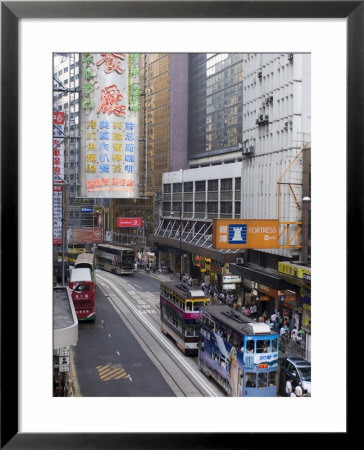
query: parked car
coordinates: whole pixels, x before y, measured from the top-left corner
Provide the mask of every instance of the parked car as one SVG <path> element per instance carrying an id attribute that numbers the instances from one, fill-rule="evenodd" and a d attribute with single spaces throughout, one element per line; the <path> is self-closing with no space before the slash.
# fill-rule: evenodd
<path id="1" fill-rule="evenodd" d="M 285 395 L 285 386 L 287 379 L 292 378 L 294 387 L 301 381 L 303 391 L 307 393 L 307 396 L 311 396 L 311 362 L 306 360 L 298 356 L 292 355 L 288 356 L 280 361 L 280 391 L 282 395 Z"/>

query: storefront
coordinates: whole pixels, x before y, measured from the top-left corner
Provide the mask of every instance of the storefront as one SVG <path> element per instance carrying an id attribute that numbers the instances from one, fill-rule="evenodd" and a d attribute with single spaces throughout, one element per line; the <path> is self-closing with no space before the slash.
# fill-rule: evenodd
<path id="1" fill-rule="evenodd" d="M 222 290 L 226 296 L 229 296 L 236 300 L 238 304 L 241 304 L 242 292 L 242 284 L 241 286 L 242 281 L 240 276 L 236 275 L 234 275 L 229 272 L 230 273 L 225 273 L 222 278 Z"/>
<path id="2" fill-rule="evenodd" d="M 270 315 L 279 309 L 280 299 L 283 300 L 283 296 L 287 301 L 287 305 L 294 307 L 293 306 L 293 294 L 287 295 L 291 292 L 293 292 L 293 286 L 288 283 L 277 274 L 272 271 L 265 271 L 256 267 L 246 266 L 241 266 L 234 264 L 230 264 L 230 270 L 232 274 L 239 275 L 242 279 L 242 301 L 246 304 L 256 303 L 258 308 L 258 314 L 262 314 L 265 312 Z"/>
<path id="3" fill-rule="evenodd" d="M 305 333 L 311 335 L 311 267 L 302 266 L 288 262 L 280 262 L 278 265 L 278 271 L 282 278 L 293 285 L 296 297 L 295 306 L 293 313 L 298 318 L 299 324 L 298 328 L 302 328 Z"/>

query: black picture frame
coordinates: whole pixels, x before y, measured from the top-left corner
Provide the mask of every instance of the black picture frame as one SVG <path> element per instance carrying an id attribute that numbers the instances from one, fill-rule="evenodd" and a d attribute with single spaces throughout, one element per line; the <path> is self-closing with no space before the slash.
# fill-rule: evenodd
<path id="1" fill-rule="evenodd" d="M 274 439 L 278 447 L 287 444 L 287 435 L 281 438 L 265 435 L 263 440 L 255 433 L 244 435 L 244 440 L 239 433 L 107 433 L 46 433 L 42 434 L 19 433 L 18 428 L 18 342 L 18 278 L 9 280 L 9 255 L 12 255 L 12 268 L 18 260 L 19 248 L 18 237 L 18 183 L 13 181 L 18 179 L 18 118 L 19 114 L 18 95 L 18 58 L 19 54 L 18 21 L 23 18 L 106 18 L 111 17 L 136 18 L 343 18 L 347 20 L 347 185 L 347 299 L 351 289 L 361 277 L 361 264 L 356 261 L 361 257 L 363 248 L 363 190 L 364 96 L 364 6 L 363 1 L 327 1 L 117 1 L 111 2 L 93 1 L 85 8 L 85 2 L 41 1 L 1 1 L 1 448 L 18 449 L 91 449 L 102 448 L 135 449 L 192 448 L 196 449 L 257 448 L 264 447 Z M 335 442 L 339 445 L 352 436 L 348 419 L 348 432 L 335 434 Z M 300 437 L 300 446 L 306 436 Z M 276 412 L 278 416 L 282 413 L 277 408 Z M 319 436 L 315 435 L 315 445 Z"/>

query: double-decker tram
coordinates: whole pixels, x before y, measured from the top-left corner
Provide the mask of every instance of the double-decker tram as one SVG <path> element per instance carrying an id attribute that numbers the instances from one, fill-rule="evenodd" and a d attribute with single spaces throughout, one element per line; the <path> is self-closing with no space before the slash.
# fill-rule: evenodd
<path id="1" fill-rule="evenodd" d="M 79 321 L 88 320 L 95 320 L 96 316 L 95 293 L 94 275 L 90 268 L 86 266 L 80 267 L 74 267 L 71 271 L 69 286 L 77 317 L 78 317 Z"/>
<path id="2" fill-rule="evenodd" d="M 162 282 L 160 286 L 160 301 L 161 329 L 165 334 L 170 336 L 176 343 L 179 349 L 187 355 L 197 354 L 198 347 L 200 320 L 200 309 L 204 306 L 210 304 L 211 300 L 210 296 L 206 296 L 202 290 L 189 287 L 182 283 L 174 282 Z"/>
<path id="3" fill-rule="evenodd" d="M 89 268 L 94 279 L 95 260 L 95 256 L 94 253 L 83 253 L 78 255 L 74 265 L 74 268 Z"/>
<path id="4" fill-rule="evenodd" d="M 269 326 L 264 323 L 259 323 L 234 310 L 227 305 L 211 305 L 203 308 L 201 312 L 201 319 L 200 338 L 198 354 L 198 362 L 200 370 L 209 377 L 213 377 L 229 396 L 236 396 L 275 397 L 277 393 L 278 359 L 278 334 L 271 331 Z"/>
<path id="5" fill-rule="evenodd" d="M 123 247 L 109 244 L 98 244 L 96 252 L 96 267 L 116 274 L 134 274 L 135 252 L 133 249 Z"/>

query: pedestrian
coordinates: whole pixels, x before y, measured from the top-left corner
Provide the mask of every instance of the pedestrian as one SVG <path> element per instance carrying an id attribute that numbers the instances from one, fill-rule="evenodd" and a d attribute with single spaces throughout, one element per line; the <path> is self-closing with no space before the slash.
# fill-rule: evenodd
<path id="1" fill-rule="evenodd" d="M 254 303 L 252 309 L 253 307 L 253 318 L 257 318 L 257 305 L 258 304 Z"/>
<path id="2" fill-rule="evenodd" d="M 284 337 L 286 333 L 286 330 L 284 326 L 283 325 L 280 329 L 280 337 Z"/>
<path id="3" fill-rule="evenodd" d="M 287 397 L 290 397 L 292 393 L 293 389 L 292 388 L 293 379 L 292 377 L 290 378 L 286 381 L 285 392 Z"/>
<path id="4" fill-rule="evenodd" d="M 276 319 L 274 323 L 274 327 L 276 332 L 280 331 L 279 330 L 280 324 L 279 318 L 277 316 Z"/>
<path id="5" fill-rule="evenodd" d="M 189 275 L 188 284 L 191 288 L 193 284 L 193 282 L 192 277 L 190 276 Z"/>
<path id="6" fill-rule="evenodd" d="M 301 397 L 303 396 L 302 383 L 300 382 L 299 381 L 295 389 L 295 393 L 296 397 Z"/>
<path id="7" fill-rule="evenodd" d="M 294 327 L 291 332 L 291 340 L 294 342 L 296 342 L 298 334 L 297 328 L 295 327 Z"/>

